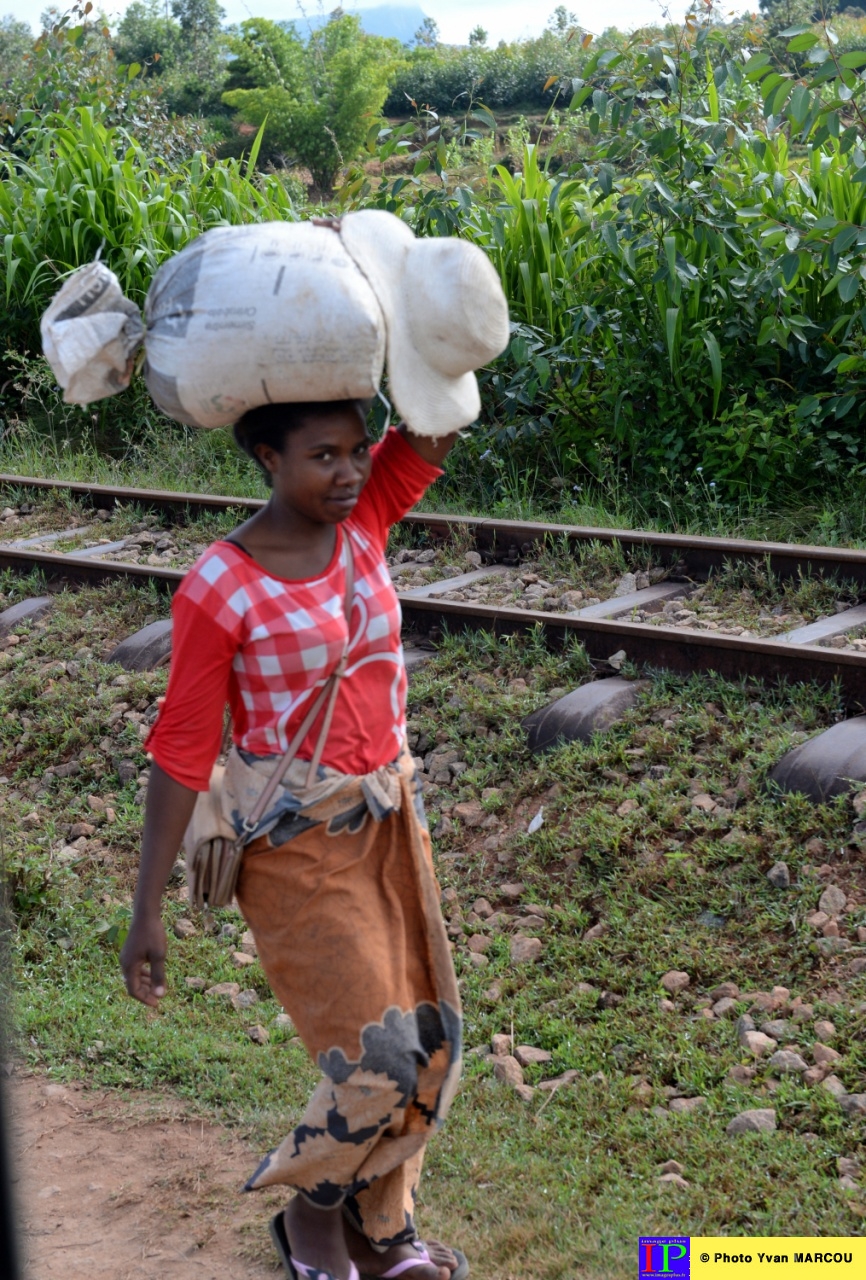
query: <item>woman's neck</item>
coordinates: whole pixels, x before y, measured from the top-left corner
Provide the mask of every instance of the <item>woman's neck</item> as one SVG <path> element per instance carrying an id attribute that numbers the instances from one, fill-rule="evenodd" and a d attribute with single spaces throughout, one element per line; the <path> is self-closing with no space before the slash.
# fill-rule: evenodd
<path id="1" fill-rule="evenodd" d="M 325 570 L 333 557 L 336 544 L 337 526 L 310 520 L 302 514 L 279 503 L 272 496 L 268 504 L 234 532 L 232 539 L 240 543 L 263 568 L 279 577 L 300 579 L 317 576 Z"/>

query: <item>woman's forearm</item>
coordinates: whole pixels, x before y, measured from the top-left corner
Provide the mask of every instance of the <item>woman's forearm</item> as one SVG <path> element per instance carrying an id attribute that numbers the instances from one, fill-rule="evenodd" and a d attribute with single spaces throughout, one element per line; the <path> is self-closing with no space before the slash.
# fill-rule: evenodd
<path id="1" fill-rule="evenodd" d="M 133 909 L 135 915 L 159 914 L 162 896 L 194 807 L 198 793 L 174 780 L 155 763 L 151 767 L 145 815 L 140 868 Z"/>
<path id="2" fill-rule="evenodd" d="M 175 858 L 194 807 L 197 793 L 175 781 L 154 763 L 151 770 L 146 809 L 141 862 L 129 931 L 121 953 L 121 965 L 129 995 L 154 1008 L 166 991 L 165 963 L 166 955 L 166 935 L 160 916 L 161 899 Z"/>

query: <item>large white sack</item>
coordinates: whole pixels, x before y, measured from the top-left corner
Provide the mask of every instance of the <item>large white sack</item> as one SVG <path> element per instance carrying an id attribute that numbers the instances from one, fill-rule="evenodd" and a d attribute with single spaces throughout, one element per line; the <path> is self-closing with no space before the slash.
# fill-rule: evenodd
<path id="1" fill-rule="evenodd" d="M 42 317 L 40 324 L 44 352 L 64 392 L 64 402 L 84 404 L 115 394 L 129 385 L 136 352 L 142 343 L 143 327 L 139 309 L 124 297 L 116 276 L 101 262 L 95 261 L 78 270 L 67 280 Z"/>
<path id="2" fill-rule="evenodd" d="M 168 416 L 193 426 L 216 427 L 232 423 L 249 409 L 267 403 L 339 400 L 374 397 L 378 388 L 385 357 L 385 322 L 376 296 L 333 228 L 314 223 L 271 223 L 212 229 L 162 265 L 154 277 L 146 299 L 145 381 L 155 402 Z"/>

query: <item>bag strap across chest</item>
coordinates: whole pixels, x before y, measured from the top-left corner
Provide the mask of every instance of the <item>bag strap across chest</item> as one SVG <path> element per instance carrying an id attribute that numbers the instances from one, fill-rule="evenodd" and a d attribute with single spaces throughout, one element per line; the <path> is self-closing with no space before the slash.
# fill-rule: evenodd
<path id="1" fill-rule="evenodd" d="M 310 763 L 306 781 L 308 788 L 314 782 L 331 725 L 340 682 L 346 670 L 351 632 L 351 620 L 354 592 L 354 561 L 350 538 L 343 526 L 339 526 L 345 562 L 345 592 L 343 608 L 347 629 L 345 645 L 338 663 L 311 704 L 305 716 L 259 798 L 252 812 L 244 821 L 240 839 L 248 838 L 256 828 L 323 707 L 324 713 L 316 745 Z"/>

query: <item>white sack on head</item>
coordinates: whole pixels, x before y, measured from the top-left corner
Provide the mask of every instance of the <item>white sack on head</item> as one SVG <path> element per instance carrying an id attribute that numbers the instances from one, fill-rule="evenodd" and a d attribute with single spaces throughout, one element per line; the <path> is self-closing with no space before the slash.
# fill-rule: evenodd
<path id="1" fill-rule="evenodd" d="M 65 403 L 86 404 L 112 395 L 128 386 L 136 353 L 141 344 L 144 332 L 139 309 L 124 297 L 116 276 L 100 262 L 93 262 L 81 268 L 69 277 L 44 314 L 40 324 L 44 353 L 63 391 Z"/>
<path id="2" fill-rule="evenodd" d="M 312 223 L 270 223 L 211 229 L 163 264 L 155 274 L 146 299 L 145 383 L 159 409 L 185 424 L 208 428 L 232 424 L 247 411 L 265 404 L 373 398 L 378 389 L 387 350 L 389 385 L 396 407 L 412 431 L 433 437 L 447 435 L 474 421 L 481 404 L 474 371 L 498 355 L 509 342 L 508 308 L 498 276 L 482 249 L 454 237 L 420 239 L 396 216 L 379 210 L 345 214 L 338 227 Z M 142 328 L 137 309 L 122 297 L 116 278 L 97 262 L 71 276 L 42 319 L 44 350 L 70 402 L 87 403 L 127 387 Z"/>
<path id="3" fill-rule="evenodd" d="M 331 227 L 305 223 L 274 223 L 212 229 L 161 266 L 154 277 L 146 301 L 146 385 L 159 408 L 174 419 L 202 428 L 232 424 L 248 410 L 266 403 L 367 399 L 377 393 L 385 356 L 384 321 L 375 294 Z"/>

